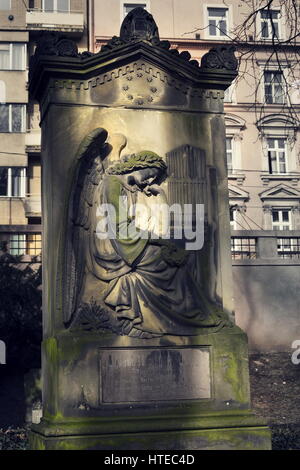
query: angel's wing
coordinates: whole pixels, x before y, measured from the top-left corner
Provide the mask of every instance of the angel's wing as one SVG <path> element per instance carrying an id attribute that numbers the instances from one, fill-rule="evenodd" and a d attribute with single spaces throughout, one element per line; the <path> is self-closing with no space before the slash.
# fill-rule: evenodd
<path id="1" fill-rule="evenodd" d="M 73 173 L 71 188 L 66 203 L 66 214 L 67 226 L 62 239 L 61 250 L 62 268 L 62 276 L 60 289 L 61 295 L 60 303 L 63 315 L 64 322 L 67 327 L 77 309 L 78 295 L 80 292 L 82 285 L 85 267 L 85 256 L 91 222 L 91 212 L 93 204 L 94 193 L 99 184 L 104 171 L 103 162 L 110 150 L 109 146 L 106 142 L 108 134 L 106 130 L 102 128 L 97 128 L 87 135 L 80 144 L 75 161 L 75 166 Z"/>

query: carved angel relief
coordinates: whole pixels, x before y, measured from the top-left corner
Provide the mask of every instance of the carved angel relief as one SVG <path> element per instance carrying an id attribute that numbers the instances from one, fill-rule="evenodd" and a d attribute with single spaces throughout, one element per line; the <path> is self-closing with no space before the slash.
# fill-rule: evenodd
<path id="1" fill-rule="evenodd" d="M 97 330 L 109 329 L 118 334 L 142 338 L 149 338 L 166 334 L 177 335 L 197 335 L 208 328 L 219 329 L 226 323 L 223 312 L 208 300 L 194 280 L 191 267 L 192 257 L 190 252 L 185 252 L 174 243 L 160 236 L 161 227 L 145 216 L 148 207 L 167 200 L 161 185 L 167 177 L 167 165 L 161 157 L 150 151 L 142 151 L 121 157 L 121 152 L 126 146 L 126 137 L 114 134 L 107 142 L 108 135 L 106 129 L 98 128 L 93 131 L 83 140 L 78 151 L 74 171 L 72 189 L 67 202 L 67 228 L 62 246 L 63 258 L 63 274 L 61 299 L 65 326 L 72 329 Z M 136 209 L 140 204 L 147 209 L 137 216 Z M 106 236 L 104 236 L 104 219 L 106 224 Z"/>

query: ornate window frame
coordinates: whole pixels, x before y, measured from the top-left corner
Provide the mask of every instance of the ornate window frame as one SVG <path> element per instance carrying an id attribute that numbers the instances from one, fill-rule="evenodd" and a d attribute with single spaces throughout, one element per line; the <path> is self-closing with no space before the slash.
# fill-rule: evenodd
<path id="1" fill-rule="evenodd" d="M 264 214 L 264 230 L 273 230 L 272 213 L 273 210 L 284 210 L 291 211 L 291 219 L 292 229 L 296 230 L 300 228 L 300 191 L 285 184 L 281 183 L 265 190 L 258 195 L 262 201 L 262 205 Z"/>
<path id="2" fill-rule="evenodd" d="M 270 114 L 260 119 L 256 124 L 259 132 L 259 136 L 262 144 L 262 171 L 261 178 L 263 185 L 269 185 L 270 181 L 291 181 L 292 186 L 297 186 L 300 176 L 297 161 L 297 150 L 296 148 L 297 132 L 299 128 L 298 124 L 290 116 L 282 114 Z M 287 171 L 286 173 L 278 174 L 271 174 L 269 170 L 268 151 L 267 138 L 282 138 L 286 140 L 286 149 Z"/>
<path id="3" fill-rule="evenodd" d="M 234 185 L 228 184 L 229 196 L 229 202 L 230 210 L 233 214 L 233 219 L 230 223 L 232 230 L 242 230 L 242 226 L 240 224 L 239 226 L 240 218 L 238 215 L 239 212 L 246 212 L 246 203 L 249 199 L 249 193 L 246 191 Z M 236 205 L 236 209 L 232 209 L 235 207 Z"/>
<path id="4" fill-rule="evenodd" d="M 242 132 L 245 128 L 245 120 L 234 114 L 228 113 L 225 115 L 226 137 L 228 138 L 232 138 L 232 164 L 233 166 L 232 173 L 228 174 L 228 181 L 234 181 L 241 186 L 246 178 L 241 169 L 243 168 L 242 163 L 242 150 L 243 132 Z"/>

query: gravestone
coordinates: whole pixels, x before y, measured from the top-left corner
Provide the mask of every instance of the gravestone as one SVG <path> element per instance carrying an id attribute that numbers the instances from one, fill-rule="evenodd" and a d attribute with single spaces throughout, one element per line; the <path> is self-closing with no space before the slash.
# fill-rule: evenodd
<path id="1" fill-rule="evenodd" d="M 43 356 L 43 416 L 41 423 L 31 426 L 31 448 L 40 449 L 270 449 L 269 429 L 253 415 L 250 409 L 247 337 L 234 323 L 232 303 L 230 237 L 223 106 L 224 91 L 237 75 L 237 63 L 232 46 L 214 48 L 202 57 L 201 67 L 189 54 L 171 49 L 168 41 L 161 41 L 153 16 L 140 7 L 128 14 L 121 27 L 120 37 L 113 37 L 99 53 L 78 53 L 75 43 L 53 34 L 41 37 L 31 62 L 30 85 L 31 95 L 40 102 L 42 137 L 43 224 L 43 303 L 44 325 Z M 171 205 L 174 210 L 165 226 L 165 208 Z"/>

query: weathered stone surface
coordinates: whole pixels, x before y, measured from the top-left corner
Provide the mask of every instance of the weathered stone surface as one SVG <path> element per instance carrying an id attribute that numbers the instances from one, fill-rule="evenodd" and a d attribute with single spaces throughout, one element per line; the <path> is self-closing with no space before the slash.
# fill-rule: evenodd
<path id="1" fill-rule="evenodd" d="M 197 450 L 271 450 L 270 430 L 266 427 L 248 426 L 243 425 L 240 429 L 241 421 L 236 420 L 232 428 L 227 427 L 215 429 L 198 429 L 197 431 L 182 431 L 149 433 L 147 436 L 141 435 L 124 434 L 91 436 L 83 435 L 80 437 L 53 437 L 43 438 L 38 434 L 32 434 L 30 439 L 31 447 L 38 450 L 115 450 L 115 449 L 127 451 L 134 450 L 159 450 L 163 451 L 170 450 L 186 450 L 190 451 Z M 214 420 L 216 421 L 211 423 L 212 428 L 215 428 L 219 420 Z"/>
<path id="2" fill-rule="evenodd" d="M 98 337 L 94 335 L 63 335 L 43 341 L 44 361 L 47 366 L 44 398 L 45 402 L 44 417 L 41 424 L 33 426 L 32 441 L 33 448 L 66 449 L 127 449 L 184 449 L 270 449 L 270 433 L 267 427 L 250 412 L 250 401 L 247 348 L 245 334 L 238 328 L 234 327 L 215 334 L 203 335 L 196 337 L 169 337 L 147 340 L 150 349 L 158 351 L 170 349 L 170 342 L 177 345 L 171 349 L 210 351 L 211 383 L 211 398 L 187 400 L 119 403 L 100 403 L 99 398 L 99 351 L 111 351 L 112 341 L 115 351 L 125 350 L 138 353 L 141 346 L 141 340 L 119 336 L 117 342 L 111 333 Z"/>
<path id="3" fill-rule="evenodd" d="M 208 349 L 204 348 L 181 348 L 166 348 L 154 349 L 148 348 L 146 349 L 125 349 L 100 351 L 100 402 L 105 403 L 118 403 L 164 401 L 206 399 L 211 397 L 210 361 Z"/>
<path id="4" fill-rule="evenodd" d="M 161 41 L 149 14 L 138 11 L 127 19 L 120 38 L 115 38 L 99 55 L 77 55 L 71 44 L 50 38 L 33 60 L 30 89 L 41 106 L 43 177 L 43 222 L 44 226 L 43 273 L 44 302 L 43 383 L 44 416 L 41 423 L 32 427 L 31 444 L 33 448 L 66 449 L 216 449 L 269 448 L 269 432 L 251 413 L 246 335 L 232 323 L 231 266 L 229 239 L 228 194 L 225 159 L 225 129 L 223 115 L 223 93 L 237 74 L 232 64 L 215 67 L 209 56 L 202 68 L 196 67 L 188 54 L 169 51 L 169 44 Z M 132 172 L 146 170 L 146 179 L 157 178 L 158 186 L 175 202 L 205 203 L 205 236 L 203 249 L 192 254 L 190 265 L 178 249 L 167 244 L 158 248 L 153 243 L 153 260 L 141 269 L 140 261 L 147 250 L 149 239 L 135 259 L 125 250 L 106 251 L 105 269 L 97 264 L 104 252 L 94 242 L 95 224 L 89 215 L 96 214 L 96 204 L 104 194 L 112 200 L 122 185 L 128 199 L 130 183 L 139 184 L 127 170 L 134 159 Z M 133 167 L 147 152 L 153 170 Z M 152 166 L 165 170 L 167 160 L 173 174 L 164 179 Z M 157 275 L 154 290 L 146 272 L 149 265 L 158 267 L 150 272 Z M 122 256 L 113 264 L 113 256 L 121 252 Z M 103 302 L 113 310 L 103 312 Z M 196 309 L 184 308 L 192 305 L 197 298 Z M 41 53 L 50 46 L 51 55 Z M 130 275 L 136 284 L 129 287 Z M 109 191 L 104 193 L 105 177 Z M 222 51 L 221 60 L 229 58 Z M 142 194 L 150 200 L 152 195 Z"/>

